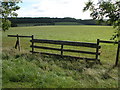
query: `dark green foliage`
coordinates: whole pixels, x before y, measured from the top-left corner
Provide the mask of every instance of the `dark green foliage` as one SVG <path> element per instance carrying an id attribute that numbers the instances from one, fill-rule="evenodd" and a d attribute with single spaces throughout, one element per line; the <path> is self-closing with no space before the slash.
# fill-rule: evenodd
<path id="1" fill-rule="evenodd" d="M 2 21 L 2 29 L 3 31 L 8 30 L 11 25 L 11 22 L 8 20 L 3 18 Z"/>
<path id="2" fill-rule="evenodd" d="M 86 3 L 86 5 L 83 10 L 84 11 L 90 10 L 91 12 L 91 14 L 90 14 L 92 18 L 99 21 L 99 23 L 104 22 L 105 22 L 110 25 L 112 25 L 115 29 L 116 27 L 116 29 L 115 33 L 111 39 L 115 39 L 120 40 L 120 1 L 118 0 L 117 0 L 113 2 L 111 1 L 113 0 L 108 0 L 106 1 L 102 0 L 97 3 L 98 4 L 92 4 L 94 3 L 90 0 L 90 1 Z"/>
<path id="3" fill-rule="evenodd" d="M 20 9 L 20 7 L 16 4 L 22 1 L 19 1 L 21 0 L 15 1 L 13 2 L 8 0 L 8 2 L 1 2 L 2 9 L 1 7 L 0 11 L 1 10 L 0 14 L 2 15 L 2 29 L 3 31 L 8 30 L 11 25 L 11 23 L 8 19 L 7 20 L 8 16 L 13 17 L 17 17 L 18 15 L 19 14 L 15 13 L 15 11 Z"/>
<path id="4" fill-rule="evenodd" d="M 24 27 L 25 25 L 32 26 L 30 25 L 34 26 L 49 25 L 96 25 L 96 20 L 91 19 L 85 20 L 78 19 L 72 18 L 53 18 L 47 17 L 49 18 L 43 17 L 37 17 L 39 18 L 31 17 L 20 17 L 16 18 L 7 18 L 12 22 L 12 26 L 18 25 L 18 27 L 21 23 Z M 101 23 L 97 24 L 98 25 L 107 25 L 105 23 L 99 24 Z"/>
<path id="5" fill-rule="evenodd" d="M 17 27 L 17 24 L 15 23 L 11 23 L 11 27 Z"/>

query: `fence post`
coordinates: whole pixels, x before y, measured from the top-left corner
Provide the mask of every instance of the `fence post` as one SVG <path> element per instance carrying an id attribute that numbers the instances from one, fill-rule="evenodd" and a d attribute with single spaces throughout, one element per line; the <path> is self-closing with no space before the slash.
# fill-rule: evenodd
<path id="1" fill-rule="evenodd" d="M 20 52 L 20 40 L 18 35 L 17 33 L 18 43 L 18 48 Z"/>
<path id="2" fill-rule="evenodd" d="M 118 64 L 119 58 L 120 46 L 120 41 L 118 41 L 118 45 L 116 58 L 115 66 L 119 65 Z"/>
<path id="3" fill-rule="evenodd" d="M 61 44 L 61 56 L 63 56 L 63 44 Z"/>
<path id="4" fill-rule="evenodd" d="M 17 49 L 18 41 L 18 37 L 15 45 L 15 49 Z"/>
<path id="5" fill-rule="evenodd" d="M 96 57 L 97 63 L 101 64 L 102 66 L 102 64 L 98 58 L 99 54 L 98 55 L 99 51 L 99 45 L 100 41 L 101 40 L 97 39 L 97 44 L 96 53 Z"/>
<path id="6" fill-rule="evenodd" d="M 34 46 L 33 48 L 34 44 L 33 39 L 34 39 L 34 35 L 32 35 L 32 55 L 34 51 Z"/>
<path id="7" fill-rule="evenodd" d="M 17 35 L 17 40 L 15 45 L 15 49 L 17 49 L 17 45 L 20 52 L 20 42 L 18 34 Z"/>
<path id="8" fill-rule="evenodd" d="M 98 56 L 99 48 L 99 39 L 97 39 L 97 43 L 96 52 L 96 60 L 98 60 Z"/>

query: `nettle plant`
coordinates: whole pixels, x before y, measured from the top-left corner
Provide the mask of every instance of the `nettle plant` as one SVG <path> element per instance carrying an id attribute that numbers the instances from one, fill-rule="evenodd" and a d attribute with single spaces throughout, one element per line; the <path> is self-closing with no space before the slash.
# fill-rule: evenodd
<path id="1" fill-rule="evenodd" d="M 114 40 L 119 41 L 120 39 L 120 0 L 98 0 L 100 1 L 96 4 L 94 4 L 94 2 L 90 0 L 86 3 L 86 5 L 83 10 L 83 11 L 87 11 L 87 10 L 91 11 L 91 14 L 90 15 L 93 19 L 98 20 L 99 23 L 104 22 L 108 24 L 113 26 L 115 28 L 115 32 L 111 38 L 111 40 Z"/>

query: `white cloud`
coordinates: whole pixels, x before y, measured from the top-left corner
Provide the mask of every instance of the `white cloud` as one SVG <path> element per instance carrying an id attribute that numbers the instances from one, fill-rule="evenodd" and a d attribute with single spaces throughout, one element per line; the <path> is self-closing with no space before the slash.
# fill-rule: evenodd
<path id="1" fill-rule="evenodd" d="M 83 11 L 82 10 L 85 5 L 83 4 L 89 0 L 23 0 L 23 4 L 24 4 L 18 12 L 17 10 L 17 12 L 21 18 L 23 15 L 23 17 L 27 16 L 25 17 L 70 17 L 82 19 L 88 18 L 86 19 L 90 18 L 89 14 L 91 13 L 87 12 L 83 13 Z M 27 4 L 28 3 L 30 4 Z"/>

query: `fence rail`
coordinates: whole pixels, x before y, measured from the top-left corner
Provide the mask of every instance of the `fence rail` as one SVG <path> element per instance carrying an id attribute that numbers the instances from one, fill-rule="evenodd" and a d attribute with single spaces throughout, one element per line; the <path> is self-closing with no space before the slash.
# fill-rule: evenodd
<path id="1" fill-rule="evenodd" d="M 118 44 L 118 42 L 111 41 L 99 40 L 100 43 L 112 43 L 110 44 L 114 43 L 112 44 Z"/>
<path id="2" fill-rule="evenodd" d="M 96 55 L 96 52 L 84 51 L 75 50 L 65 49 L 54 48 L 41 46 L 31 46 L 33 45 L 29 46 L 33 48 L 38 48 L 51 50 L 63 51 L 70 52 L 83 53 L 88 54 L 92 54 Z M 100 55 L 100 53 L 97 54 Z"/>
<path id="3" fill-rule="evenodd" d="M 61 45 L 59 44 L 63 45 L 61 44 L 67 45 L 76 46 L 80 46 L 94 48 L 98 48 L 96 47 L 100 48 L 100 46 L 96 45 L 98 44 L 92 43 L 80 42 L 68 41 L 64 41 L 56 40 L 52 40 L 38 39 L 32 39 L 34 40 L 30 40 L 30 42 L 37 43 L 45 43 L 52 44 L 56 44 Z"/>
<path id="4" fill-rule="evenodd" d="M 28 36 L 16 35 L 8 35 L 8 37 L 17 37 L 28 38 L 32 38 L 32 36 Z"/>

